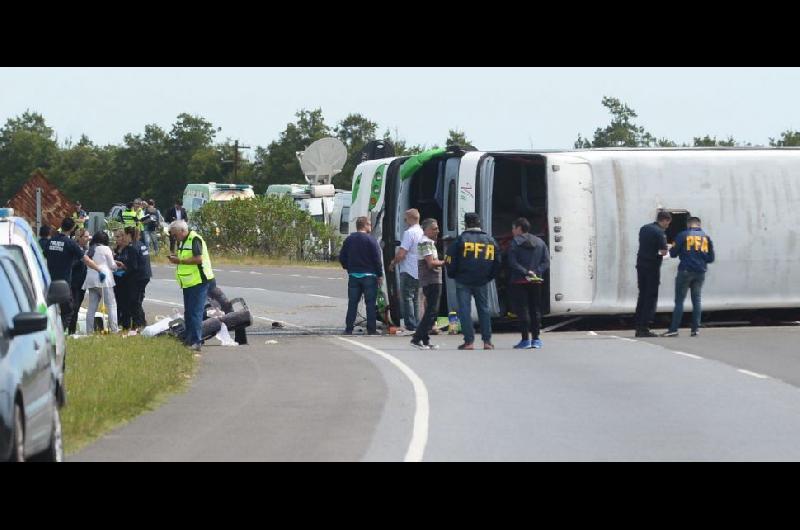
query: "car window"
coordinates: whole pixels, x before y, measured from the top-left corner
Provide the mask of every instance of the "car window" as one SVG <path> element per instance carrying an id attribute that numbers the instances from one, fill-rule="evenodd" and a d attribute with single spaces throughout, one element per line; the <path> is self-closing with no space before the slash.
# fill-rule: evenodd
<path id="1" fill-rule="evenodd" d="M 33 281 L 31 277 L 31 272 L 28 268 L 27 263 L 22 248 L 17 245 L 3 245 L 4 248 L 9 251 L 12 259 L 22 273 L 22 276 L 25 280 L 31 286 L 31 290 L 33 290 Z"/>
<path id="2" fill-rule="evenodd" d="M 13 317 L 17 315 L 20 311 L 15 294 L 12 288 L 5 268 L 0 267 L 0 305 L 2 305 L 2 311 L 0 311 L 2 320 L 2 326 L 9 330 L 13 327 Z"/>
<path id="3" fill-rule="evenodd" d="M 35 306 L 35 301 L 32 290 L 29 283 L 23 279 L 24 277 L 18 266 L 13 261 L 7 260 L 0 260 L 0 265 L 4 268 L 7 275 L 19 308 L 20 312 L 29 312 L 34 310 Z"/>

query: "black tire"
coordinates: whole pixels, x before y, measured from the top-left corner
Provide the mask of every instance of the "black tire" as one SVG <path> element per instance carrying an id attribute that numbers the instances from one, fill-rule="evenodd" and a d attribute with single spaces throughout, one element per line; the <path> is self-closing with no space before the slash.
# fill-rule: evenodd
<path id="1" fill-rule="evenodd" d="M 50 443 L 47 449 L 41 453 L 37 455 L 37 460 L 47 462 L 63 462 L 63 446 L 62 431 L 59 408 L 56 406 L 54 407 L 53 422 L 51 433 Z"/>
<path id="2" fill-rule="evenodd" d="M 10 462 L 24 462 L 24 427 L 22 411 L 20 404 L 15 402 L 14 411 L 12 438 L 12 448 L 9 459 Z"/>

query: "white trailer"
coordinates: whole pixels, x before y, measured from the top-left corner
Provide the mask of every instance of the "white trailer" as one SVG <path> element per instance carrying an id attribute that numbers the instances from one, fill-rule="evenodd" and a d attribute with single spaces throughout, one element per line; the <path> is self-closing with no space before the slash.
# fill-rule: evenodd
<path id="1" fill-rule="evenodd" d="M 465 212 L 478 211 L 485 230 L 494 236 L 505 251 L 511 241 L 511 223 L 519 216 L 530 219 L 533 232 L 543 238 L 551 252 L 551 268 L 546 278 L 544 312 L 550 315 L 592 315 L 634 313 L 638 291 L 635 266 L 640 226 L 653 221 L 660 209 L 673 213 L 673 222 L 667 233 L 670 240 L 685 226 L 688 215 L 699 216 L 715 244 L 716 262 L 710 266 L 703 292 L 703 310 L 800 308 L 800 169 L 800 150 L 789 148 L 696 148 L 688 149 L 605 149 L 562 151 L 537 151 L 447 152 L 425 162 L 416 172 L 402 180 L 399 171 L 409 156 L 366 161 L 355 168 L 350 231 L 359 215 L 371 215 L 374 233 L 382 242 L 385 263 L 392 259 L 404 231 L 403 211 L 416 206 L 424 217 L 438 218 L 443 239 L 448 240 L 462 232 Z M 674 295 L 674 278 L 679 260 L 663 260 L 658 311 L 672 311 Z M 507 277 L 503 274 L 489 289 L 493 316 L 504 317 L 509 309 L 506 299 Z M 397 296 L 398 277 L 392 274 L 384 284 L 393 320 L 399 319 Z M 454 307 L 454 283 L 448 279 L 441 308 L 442 313 Z"/>

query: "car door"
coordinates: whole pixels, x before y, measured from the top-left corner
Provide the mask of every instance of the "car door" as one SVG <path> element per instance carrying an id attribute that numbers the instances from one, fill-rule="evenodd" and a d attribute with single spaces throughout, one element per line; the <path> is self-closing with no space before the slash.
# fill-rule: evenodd
<path id="1" fill-rule="evenodd" d="M 47 444 L 53 419 L 54 395 L 53 375 L 45 331 L 15 336 L 11 339 L 11 358 L 16 360 L 21 368 L 22 377 L 21 384 L 23 397 L 25 424 L 26 453 L 39 451 Z M 6 319 L 10 319 L 13 327 L 13 317 L 22 312 L 35 312 L 35 300 L 28 284 L 23 280 L 22 273 L 14 262 L 7 258 L 0 260 L 0 267 L 4 281 L 0 279 L 0 296 L 3 296 L 6 310 Z"/>

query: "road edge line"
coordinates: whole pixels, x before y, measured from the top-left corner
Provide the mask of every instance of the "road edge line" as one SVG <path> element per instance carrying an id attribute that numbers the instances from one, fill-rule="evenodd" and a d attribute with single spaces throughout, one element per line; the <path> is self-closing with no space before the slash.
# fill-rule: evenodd
<path id="1" fill-rule="evenodd" d="M 404 459 L 405 462 L 422 462 L 425 448 L 427 444 L 429 425 L 429 402 L 427 389 L 421 378 L 407 365 L 395 357 L 375 348 L 350 339 L 335 337 L 340 340 L 349 343 L 376 354 L 390 362 L 404 374 L 411 382 L 414 388 L 415 398 L 415 409 L 411 440 Z"/>

